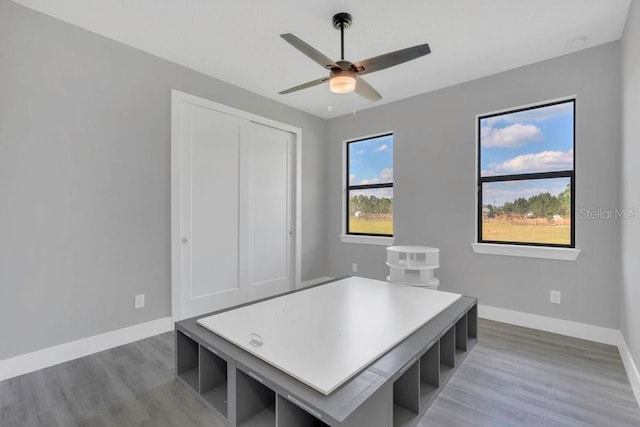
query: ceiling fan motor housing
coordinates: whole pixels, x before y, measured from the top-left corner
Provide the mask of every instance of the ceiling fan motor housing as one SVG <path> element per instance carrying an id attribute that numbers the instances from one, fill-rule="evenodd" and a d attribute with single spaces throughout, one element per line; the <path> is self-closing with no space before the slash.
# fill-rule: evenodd
<path id="1" fill-rule="evenodd" d="M 350 70 L 346 70 L 332 69 L 330 76 L 331 79 L 338 77 L 349 77 L 355 79 L 356 74 L 354 71 Z"/>

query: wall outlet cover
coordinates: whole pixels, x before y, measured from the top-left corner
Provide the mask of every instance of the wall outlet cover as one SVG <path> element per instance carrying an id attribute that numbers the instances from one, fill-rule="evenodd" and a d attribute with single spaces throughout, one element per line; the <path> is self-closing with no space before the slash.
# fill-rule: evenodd
<path id="1" fill-rule="evenodd" d="M 353 272 L 357 272 L 358 271 L 358 267 L 357 263 L 352 263 L 352 270 Z"/>
<path id="2" fill-rule="evenodd" d="M 141 308 L 143 308 L 145 304 L 145 295 L 143 294 L 139 294 L 141 295 L 136 295 L 134 299 L 134 306 L 136 309 Z"/>
<path id="3" fill-rule="evenodd" d="M 561 293 L 560 291 L 552 290 L 550 292 L 550 301 L 551 303 L 560 304 L 561 302 Z"/>

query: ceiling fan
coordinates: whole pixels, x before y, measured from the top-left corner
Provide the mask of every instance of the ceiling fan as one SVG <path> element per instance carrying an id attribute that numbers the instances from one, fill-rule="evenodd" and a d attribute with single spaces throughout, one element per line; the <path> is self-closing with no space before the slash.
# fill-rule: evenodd
<path id="1" fill-rule="evenodd" d="M 431 52 L 428 44 L 423 44 L 399 50 L 354 63 L 344 60 L 344 30 L 351 26 L 353 19 L 349 13 L 339 13 L 333 16 L 333 27 L 341 31 L 341 60 L 335 62 L 302 40 L 290 33 L 280 35 L 281 37 L 305 55 L 326 69 L 330 70 L 329 76 L 314 80 L 279 92 L 279 94 L 286 94 L 319 85 L 328 81 L 330 90 L 335 93 L 349 93 L 353 91 L 372 101 L 379 101 L 383 97 L 360 76 L 401 64 L 428 54 Z"/>

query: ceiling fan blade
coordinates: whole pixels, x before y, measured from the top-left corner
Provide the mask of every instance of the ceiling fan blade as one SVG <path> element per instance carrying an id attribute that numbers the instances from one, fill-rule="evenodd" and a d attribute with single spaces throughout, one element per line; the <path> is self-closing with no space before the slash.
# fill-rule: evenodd
<path id="1" fill-rule="evenodd" d="M 329 81 L 329 77 L 324 77 L 319 79 L 318 79 L 296 86 L 279 92 L 280 95 L 286 94 L 304 89 L 312 87 L 323 83 Z"/>
<path id="2" fill-rule="evenodd" d="M 428 44 L 422 44 L 392 52 L 354 63 L 351 68 L 355 72 L 360 75 L 382 70 L 420 57 L 429 54 L 431 51 Z"/>
<path id="3" fill-rule="evenodd" d="M 298 50 L 311 59 L 320 65 L 324 68 L 329 69 L 337 67 L 339 68 L 337 64 L 332 60 L 314 48 L 291 33 L 281 34 L 280 36 Z"/>
<path id="4" fill-rule="evenodd" d="M 357 82 L 355 91 L 360 95 L 372 101 L 377 101 L 383 98 L 369 83 L 368 83 L 362 78 L 356 75 Z"/>

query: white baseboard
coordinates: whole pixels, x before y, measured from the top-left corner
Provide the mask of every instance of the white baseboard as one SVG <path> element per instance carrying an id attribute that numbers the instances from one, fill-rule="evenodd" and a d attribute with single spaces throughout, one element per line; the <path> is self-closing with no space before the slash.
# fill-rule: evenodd
<path id="1" fill-rule="evenodd" d="M 554 333 L 601 343 L 618 346 L 622 337 L 619 330 L 559 319 L 484 305 L 478 305 L 478 316 L 487 319 Z"/>
<path id="2" fill-rule="evenodd" d="M 640 405 L 640 373 L 633 359 L 622 334 L 621 334 L 621 343 L 618 347 L 622 360 L 630 382 L 630 384 L 636 399 L 636 402 Z"/>
<path id="3" fill-rule="evenodd" d="M 616 346 L 621 356 L 636 402 L 640 407 L 640 374 L 627 346 L 625 339 L 619 330 L 537 315 L 483 305 L 478 305 L 478 317 L 558 334 Z"/>
<path id="4" fill-rule="evenodd" d="M 328 281 L 334 279 L 334 277 L 324 276 L 325 277 L 321 277 L 307 281 L 303 282 L 300 284 L 300 288 L 302 288 L 314 285 Z"/>
<path id="5" fill-rule="evenodd" d="M 173 322 L 171 316 L 128 327 L 44 349 L 6 359 L 0 361 L 0 381 L 85 356 L 139 340 L 162 333 L 173 330 Z"/>

